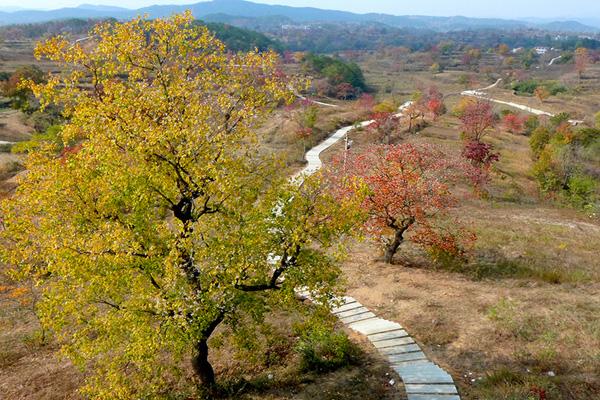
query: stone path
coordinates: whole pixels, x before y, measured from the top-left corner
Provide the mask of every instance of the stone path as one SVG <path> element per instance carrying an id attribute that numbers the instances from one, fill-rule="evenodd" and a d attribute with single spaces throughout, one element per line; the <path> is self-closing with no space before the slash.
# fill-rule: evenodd
<path id="1" fill-rule="evenodd" d="M 556 115 L 546 111 L 537 109 L 524 105 L 512 102 L 496 99 L 489 96 L 490 95 L 484 92 L 497 86 L 503 79 L 498 79 L 494 84 L 484 88 L 472 90 L 466 90 L 460 93 L 463 96 L 468 96 L 483 99 L 499 104 L 507 105 L 527 112 L 535 115 L 542 116 L 547 116 L 552 117 Z M 585 121 L 579 120 L 569 120 L 568 122 L 575 126 L 583 123 Z"/>
<path id="2" fill-rule="evenodd" d="M 327 103 L 314 100 L 306 97 L 295 91 L 295 90 L 292 86 L 288 87 L 293 91 L 294 91 L 294 95 L 301 100 L 307 101 L 311 103 L 327 107 L 337 108 L 340 106 L 333 104 Z"/>
<path id="3" fill-rule="evenodd" d="M 322 162 L 320 159 L 320 154 L 327 149 L 345 137 L 349 132 L 357 127 L 357 126 L 364 127 L 368 126 L 374 122 L 374 120 L 367 121 L 363 121 L 356 125 L 347 126 L 339 129 L 322 142 L 308 151 L 305 156 L 307 163 L 306 167 L 290 178 L 294 181 L 301 182 L 302 180 L 302 176 L 306 176 L 316 173 L 322 166 Z M 412 103 L 412 101 L 408 101 L 401 105 L 398 110 L 397 117 L 401 117 L 403 113 Z"/>
<path id="4" fill-rule="evenodd" d="M 558 56 L 550 60 L 550 63 L 549 61 L 548 66 L 552 66 L 555 62 L 562 58 L 562 56 Z"/>
<path id="5" fill-rule="evenodd" d="M 367 308 L 351 297 L 344 297 L 340 306 L 336 307 L 332 311 L 343 323 L 353 330 L 367 336 L 369 340 L 378 351 L 391 363 L 392 367 L 400 376 L 405 385 L 408 400 L 460 400 L 457 389 L 451 376 L 440 367 L 428 359 L 426 355 L 419 346 L 400 324 L 379 318 Z"/>
<path id="6" fill-rule="evenodd" d="M 335 307 L 332 311 L 343 323 L 353 330 L 366 336 L 373 345 L 390 363 L 393 369 L 398 373 L 405 385 L 408 400 L 460 400 L 457 389 L 451 376 L 440 367 L 428 359 L 426 355 L 400 324 L 379 318 L 371 311 L 353 298 L 346 296 L 340 300 L 341 305 Z M 323 166 L 319 156 L 322 152 L 344 138 L 356 126 L 347 126 L 336 131 L 323 142 L 309 150 L 306 154 L 307 166 L 291 178 L 295 182 L 301 183 L 304 176 L 313 174 Z M 401 117 L 403 112 L 413 103 L 409 101 L 400 106 L 397 116 Z M 296 293 L 303 298 L 310 298 L 310 293 L 300 290 Z M 364 121 L 358 124 L 364 128 L 375 121 Z"/>
<path id="7" fill-rule="evenodd" d="M 335 302 L 341 304 L 333 308 L 332 313 L 351 329 L 367 337 L 371 343 L 389 362 L 394 370 L 401 378 L 404 383 L 408 400 L 461 400 L 451 375 L 430 360 L 420 347 L 402 326 L 398 323 L 379 318 L 375 314 L 352 297 L 346 296 Z M 298 295 L 303 298 L 311 299 L 310 293 L 306 291 L 299 291 Z"/>

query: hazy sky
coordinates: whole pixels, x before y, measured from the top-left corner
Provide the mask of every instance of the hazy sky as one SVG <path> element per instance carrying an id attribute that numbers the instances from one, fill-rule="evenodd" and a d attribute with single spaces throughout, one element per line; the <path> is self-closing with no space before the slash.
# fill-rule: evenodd
<path id="1" fill-rule="evenodd" d="M 504 0 L 500 1 L 472 0 L 305 0 L 252 0 L 259 3 L 280 4 L 296 6 L 309 6 L 322 8 L 346 10 L 356 12 L 380 12 L 399 15 L 409 14 L 432 15 L 460 15 L 478 17 L 538 17 L 542 18 L 553 17 L 593 17 L 600 17 L 600 0 Z M 192 0 L 0 0 L 0 8 L 11 6 L 16 6 L 25 8 L 50 9 L 73 6 L 83 3 L 110 5 L 131 8 L 138 8 L 154 4 L 189 4 L 199 2 Z"/>

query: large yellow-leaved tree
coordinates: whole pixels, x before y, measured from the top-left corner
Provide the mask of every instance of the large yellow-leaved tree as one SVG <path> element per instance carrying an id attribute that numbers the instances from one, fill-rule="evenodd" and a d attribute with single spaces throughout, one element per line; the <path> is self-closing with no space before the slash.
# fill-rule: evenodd
<path id="1" fill-rule="evenodd" d="M 294 303 L 294 290 L 304 286 L 325 299 L 338 289 L 337 251 L 341 236 L 350 230 L 356 215 L 353 202 L 337 203 L 316 176 L 299 186 L 287 182 L 275 157 L 261 155 L 255 128 L 271 110 L 293 98 L 288 79 L 277 70 L 277 56 L 273 52 L 232 54 L 203 27 L 194 26 L 190 13 L 160 19 L 101 24 L 86 39 L 73 43 L 57 36 L 37 46 L 36 55 L 61 63 L 61 73 L 51 74 L 45 84 L 30 84 L 42 105 L 59 104 L 67 121 L 60 134 L 63 144 L 47 143 L 27 156 L 27 169 L 14 196 L 2 203 L 4 261 L 15 267 L 15 275 L 35 280 L 44 296 L 37 309 L 43 324 L 56 335 L 69 359 L 88 371 L 84 392 L 91 397 L 110 399 L 151 398 L 161 397 L 189 359 L 203 387 L 214 387 L 216 378 L 208 356 L 208 340 L 219 325 L 259 323 L 270 306 Z"/>

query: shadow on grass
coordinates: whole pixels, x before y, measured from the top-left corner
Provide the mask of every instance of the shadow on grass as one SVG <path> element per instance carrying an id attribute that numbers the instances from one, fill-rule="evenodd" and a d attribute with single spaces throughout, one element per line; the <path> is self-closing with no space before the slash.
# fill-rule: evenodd
<path id="1" fill-rule="evenodd" d="M 307 371 L 303 372 L 300 368 L 291 368 L 284 373 L 263 374 L 250 379 L 242 379 L 226 381 L 220 384 L 221 394 L 218 399 L 282 399 L 293 398 L 297 399 L 342 400 L 385 399 L 400 399 L 401 390 L 389 384 L 391 371 L 385 363 L 367 354 L 363 353 L 353 363 L 328 372 Z"/>
<path id="2" fill-rule="evenodd" d="M 504 279 L 508 278 L 525 279 L 532 279 L 552 284 L 579 283 L 589 282 L 590 277 L 582 270 L 562 268 L 551 261 L 546 262 L 542 262 L 538 259 L 534 259 L 526 257 L 510 258 L 495 250 L 487 249 L 475 254 L 470 262 L 459 264 L 459 272 L 467 273 L 476 279 Z"/>
<path id="3" fill-rule="evenodd" d="M 566 364 L 551 372 L 542 365 L 534 363 L 525 363 L 501 357 L 493 359 L 486 359 L 484 364 L 471 365 L 475 370 L 486 371 L 483 375 L 460 375 L 455 372 L 456 380 L 463 395 L 470 399 L 503 400 L 551 400 L 556 399 L 581 400 L 596 399 L 600 398 L 600 381 L 583 373 L 574 371 L 568 366 L 568 361 L 564 360 Z M 463 360 L 467 358 L 474 359 L 483 357 L 481 353 L 466 351 L 456 355 L 457 359 Z"/>
<path id="4" fill-rule="evenodd" d="M 439 270 L 463 274 L 475 280 L 525 279 L 533 280 L 553 284 L 574 284 L 591 282 L 592 278 L 584 270 L 561 268 L 556 261 L 550 260 L 544 262 L 539 259 L 524 257 L 511 258 L 494 249 L 477 250 L 467 261 L 448 255 L 440 255 L 433 263 L 422 254 L 416 257 L 408 255 L 398 260 L 398 264 L 414 268 Z"/>

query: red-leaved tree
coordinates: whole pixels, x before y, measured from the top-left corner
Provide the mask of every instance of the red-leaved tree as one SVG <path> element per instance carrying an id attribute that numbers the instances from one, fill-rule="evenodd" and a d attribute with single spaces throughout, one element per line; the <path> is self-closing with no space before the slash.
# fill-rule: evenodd
<path id="1" fill-rule="evenodd" d="M 499 161 L 499 154 L 494 152 L 492 145 L 477 141 L 467 141 L 463 147 L 462 156 L 474 166 L 484 170 L 488 170 L 494 162 Z M 479 181 L 486 181 L 488 177 L 482 177 L 476 180 Z"/>
<path id="2" fill-rule="evenodd" d="M 462 123 L 462 127 L 465 138 L 470 141 L 479 141 L 495 127 L 498 119 L 494 112 L 491 102 L 482 99 L 478 99 L 475 101 L 469 102 L 466 106 L 460 117 Z"/>
<path id="3" fill-rule="evenodd" d="M 369 132 L 375 134 L 381 142 L 381 143 L 390 144 L 392 135 L 400 130 L 400 118 L 390 111 L 380 111 L 372 113 L 371 117 L 373 121 L 367 128 Z"/>
<path id="4" fill-rule="evenodd" d="M 512 113 L 509 113 L 504 116 L 503 120 L 503 124 L 506 130 L 511 133 L 516 134 L 522 134 L 524 130 L 526 118 L 520 115 Z"/>
<path id="5" fill-rule="evenodd" d="M 499 155 L 493 152 L 493 146 L 482 142 L 482 138 L 493 130 L 497 126 L 498 119 L 493 110 L 493 106 L 489 101 L 478 99 L 466 104 L 459 117 L 462 123 L 462 127 L 464 142 L 462 155 L 466 159 L 474 166 L 480 168 L 480 181 L 487 181 L 489 169 L 493 163 L 499 161 Z"/>
<path id="6" fill-rule="evenodd" d="M 427 92 L 426 100 L 425 100 L 428 111 L 432 114 L 432 118 L 435 120 L 446 112 L 446 108 L 443 102 L 443 94 L 434 86 L 430 86 Z"/>
<path id="7" fill-rule="evenodd" d="M 364 197 L 362 204 L 366 217 L 364 226 L 367 232 L 383 240 L 385 247 L 385 263 L 391 263 L 401 244 L 407 240 L 429 249 L 455 255 L 461 255 L 475 239 L 474 235 L 463 227 L 449 215 L 449 210 L 458 204 L 459 200 L 450 190 L 452 184 L 465 177 L 468 169 L 459 161 L 447 156 L 435 146 L 404 143 L 397 145 L 371 147 L 359 155 L 352 156 L 347 160 L 346 174 L 334 173 L 342 194 L 353 196 L 361 192 Z"/>

